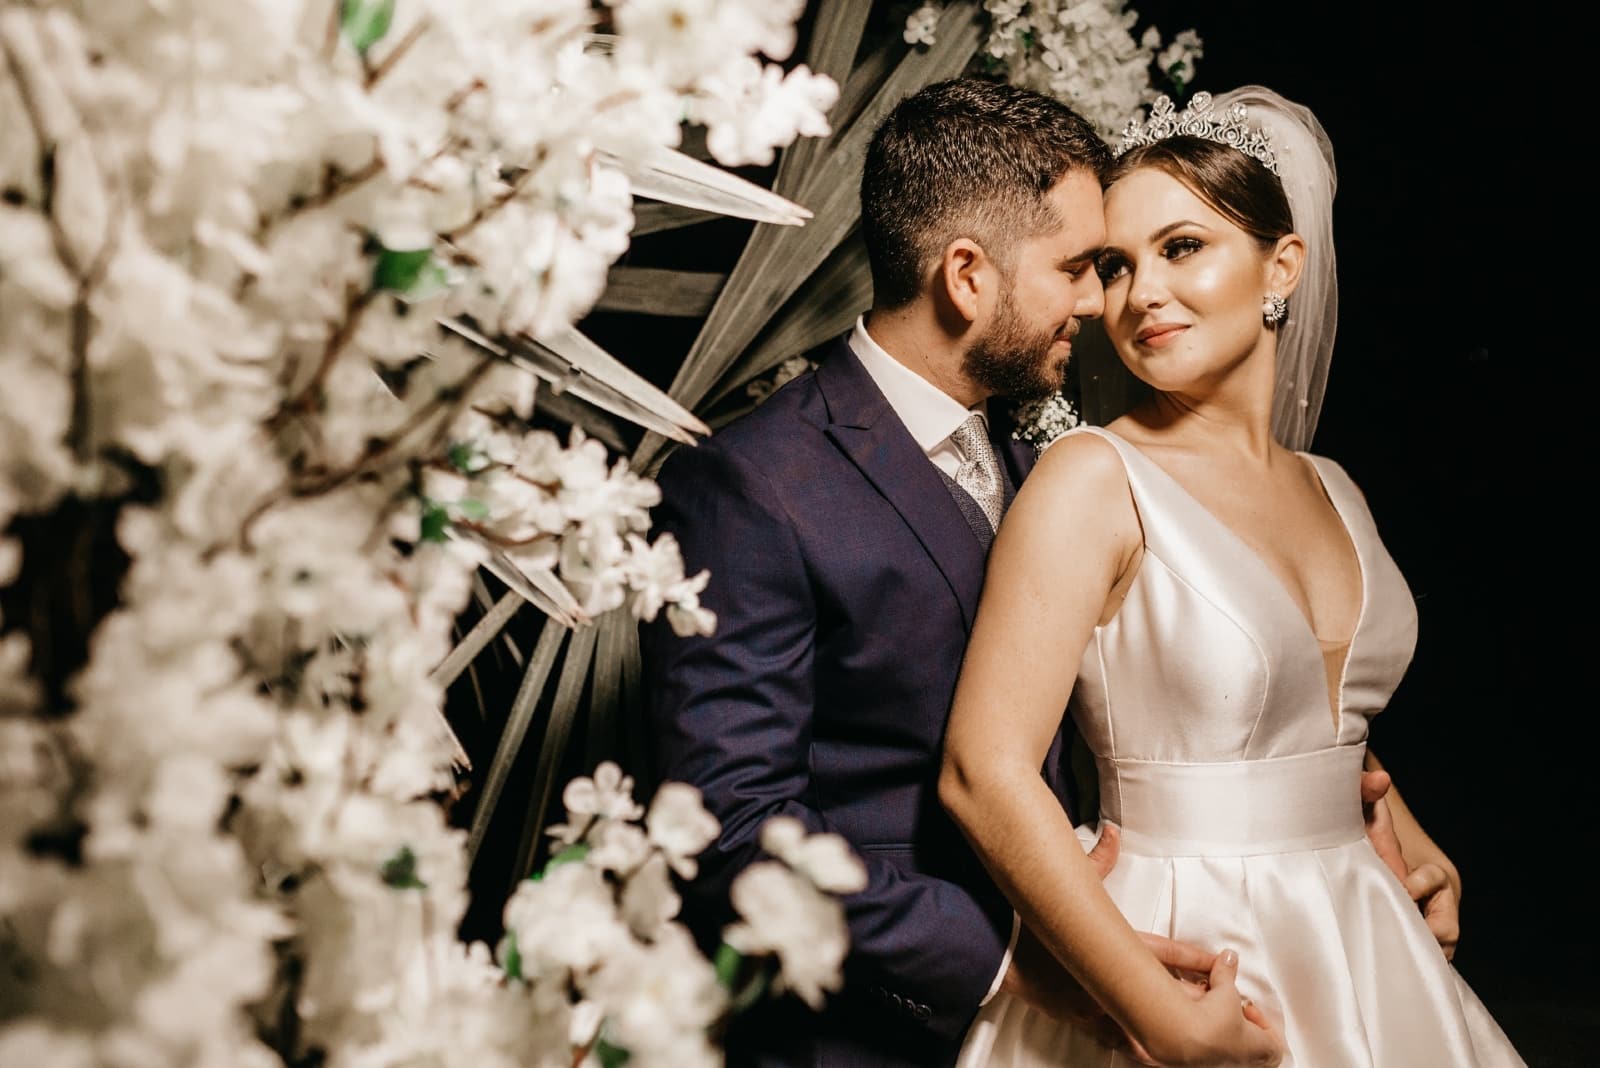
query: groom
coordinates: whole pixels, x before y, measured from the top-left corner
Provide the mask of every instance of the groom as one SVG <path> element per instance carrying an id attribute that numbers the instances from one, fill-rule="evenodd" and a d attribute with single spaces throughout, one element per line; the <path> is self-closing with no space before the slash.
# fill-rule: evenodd
<path id="1" fill-rule="evenodd" d="M 703 443 L 672 455 L 661 470 L 656 529 L 679 539 L 687 569 L 713 572 L 702 602 L 719 617 L 713 638 L 677 638 L 661 624 L 645 630 L 646 689 L 659 777 L 695 784 L 723 826 L 690 893 L 686 916 L 709 932 L 725 921 L 727 882 L 757 855 L 761 822 L 782 813 L 846 838 L 866 863 L 869 886 L 846 901 L 851 946 L 844 988 L 819 1015 L 787 999 L 755 1010 L 727 1039 L 730 1065 L 950 1065 L 977 1008 L 1003 986 L 1055 1011 L 1070 1010 L 1075 982 L 1024 933 L 1019 946 L 1013 913 L 937 801 L 942 736 L 997 521 L 1035 459 L 991 397 L 1042 395 L 1059 387 L 1081 321 L 1100 315 L 1104 300 L 1092 259 L 1104 240 L 1100 181 L 1112 157 L 1089 123 L 1054 99 L 1007 84 L 962 78 L 930 86 L 901 102 L 878 127 L 867 151 L 861 187 L 862 229 L 871 262 L 875 301 L 850 334 L 824 349 L 821 364 Z M 1169 963 L 1209 968 L 1210 956 L 1172 943 Z M 1056 760 L 1044 772 L 1064 799 L 1066 785 Z"/>

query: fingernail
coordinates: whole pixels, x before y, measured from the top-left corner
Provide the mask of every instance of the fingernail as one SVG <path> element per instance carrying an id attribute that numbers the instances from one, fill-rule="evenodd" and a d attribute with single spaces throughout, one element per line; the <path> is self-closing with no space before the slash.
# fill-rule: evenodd
<path id="1" fill-rule="evenodd" d="M 1228 966 L 1232 967 L 1237 965 L 1238 961 L 1238 954 L 1234 951 L 1229 949 L 1222 952 L 1221 957 L 1222 962 Z"/>

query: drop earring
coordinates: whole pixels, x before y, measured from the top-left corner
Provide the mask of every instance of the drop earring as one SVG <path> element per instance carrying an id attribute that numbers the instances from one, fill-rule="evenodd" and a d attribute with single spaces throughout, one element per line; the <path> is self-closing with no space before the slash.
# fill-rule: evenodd
<path id="1" fill-rule="evenodd" d="M 1263 320 L 1270 325 L 1277 324 L 1286 318 L 1288 305 L 1286 298 L 1275 292 L 1268 292 L 1263 300 L 1262 309 Z"/>

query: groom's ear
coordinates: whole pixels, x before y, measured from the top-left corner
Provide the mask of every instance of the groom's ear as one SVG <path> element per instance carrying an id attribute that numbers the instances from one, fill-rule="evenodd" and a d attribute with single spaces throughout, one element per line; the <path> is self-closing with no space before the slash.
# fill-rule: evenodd
<path id="1" fill-rule="evenodd" d="M 969 238 L 957 238 L 944 247 L 934 282 L 936 295 L 944 297 L 955 311 L 970 324 L 981 316 L 984 308 L 994 297 L 997 284 L 993 262 L 977 242 Z"/>

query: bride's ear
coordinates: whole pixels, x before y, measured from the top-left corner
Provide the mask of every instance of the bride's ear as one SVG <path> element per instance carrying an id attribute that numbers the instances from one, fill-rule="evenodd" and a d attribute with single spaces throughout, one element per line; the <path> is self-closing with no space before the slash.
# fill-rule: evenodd
<path id="1" fill-rule="evenodd" d="M 1305 242 L 1298 234 L 1290 233 L 1279 239 L 1267 259 L 1267 289 L 1288 298 L 1292 294 L 1297 285 L 1306 260 L 1307 252 Z"/>

